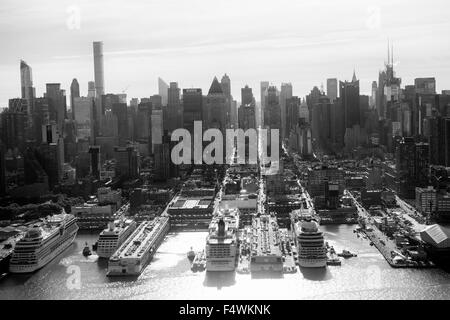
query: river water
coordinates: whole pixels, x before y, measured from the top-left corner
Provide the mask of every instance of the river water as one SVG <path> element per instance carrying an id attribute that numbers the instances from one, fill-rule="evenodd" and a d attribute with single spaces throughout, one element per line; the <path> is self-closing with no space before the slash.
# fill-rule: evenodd
<path id="1" fill-rule="evenodd" d="M 85 243 L 93 244 L 99 236 L 94 233 L 79 233 L 74 244 L 58 257 L 42 269 L 31 275 L 9 275 L 0 282 L 0 299 L 189 299 L 386 299 L 450 299 L 450 274 L 438 269 L 392 269 L 375 247 L 370 246 L 368 241 L 357 237 L 353 232 L 354 226 L 340 225 L 342 226 L 322 226 L 326 239 L 339 253 L 343 248 L 357 253 L 358 257 L 341 261 L 343 266 L 330 266 L 325 269 L 301 269 L 297 273 L 282 276 L 264 275 L 254 278 L 250 275 L 231 273 L 192 273 L 186 254 L 191 246 L 196 250 L 203 249 L 207 232 L 191 232 L 169 233 L 150 263 L 138 279 L 110 278 L 106 277 L 107 263 L 99 259 L 94 255 L 86 258 L 81 253 Z"/>

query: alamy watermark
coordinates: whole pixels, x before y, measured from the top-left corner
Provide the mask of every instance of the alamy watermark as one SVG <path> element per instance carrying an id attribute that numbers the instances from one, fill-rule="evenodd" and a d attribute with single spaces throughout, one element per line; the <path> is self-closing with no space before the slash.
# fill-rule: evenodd
<path id="1" fill-rule="evenodd" d="M 69 267 L 68 265 L 66 272 L 69 276 L 66 281 L 66 287 L 70 290 L 77 290 L 81 289 L 81 271 L 79 266 L 75 265 L 70 265 Z"/>
<path id="2" fill-rule="evenodd" d="M 186 129 L 181 128 L 174 130 L 171 136 L 171 140 L 179 143 L 173 147 L 171 154 L 171 160 L 175 165 L 186 164 L 259 164 L 262 168 L 261 173 L 265 175 L 277 174 L 279 167 L 279 158 L 280 138 L 278 129 L 257 129 L 251 128 L 245 131 L 242 129 L 225 129 L 225 138 L 222 131 L 216 128 L 212 128 L 208 129 L 203 132 L 202 121 L 194 121 L 193 138 L 190 132 Z M 210 143 L 203 148 L 203 142 L 208 142 Z M 248 157 L 246 157 L 246 145 L 248 146 Z M 267 153 L 270 146 L 270 155 Z"/>
<path id="3" fill-rule="evenodd" d="M 66 8 L 66 12 L 68 16 L 66 20 L 66 25 L 69 30 L 80 30 L 81 26 L 81 10 L 79 6 L 75 5 L 72 5 Z"/>

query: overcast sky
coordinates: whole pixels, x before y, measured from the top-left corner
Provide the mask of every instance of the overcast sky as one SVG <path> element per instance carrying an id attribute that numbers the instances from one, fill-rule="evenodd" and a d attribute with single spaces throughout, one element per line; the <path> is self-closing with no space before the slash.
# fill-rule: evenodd
<path id="1" fill-rule="evenodd" d="M 393 41 L 397 75 L 403 79 L 403 85 L 412 83 L 414 78 L 436 76 L 437 90 L 450 89 L 450 25 L 448 0 L 415 1 L 383 0 L 372 1 L 350 0 L 345 1 L 259 0 L 103 0 L 49 0 L 29 1 L 19 0 L 0 0 L 0 107 L 6 107 L 9 98 L 20 96 L 20 82 L 19 61 L 23 58 L 33 69 L 33 78 L 38 97 L 45 91 L 45 83 L 58 82 L 68 91 L 73 77 L 79 80 L 82 95 L 87 95 L 87 82 L 94 79 L 93 70 L 92 41 L 103 40 L 105 55 L 105 87 L 107 93 L 121 93 L 124 89 L 129 97 L 147 97 L 157 92 L 157 78 L 162 77 L 166 82 L 177 81 L 181 88 L 200 87 L 206 92 L 214 76 L 221 77 L 225 72 L 230 76 L 234 98 L 240 101 L 240 88 L 247 84 L 252 87 L 257 100 L 259 100 L 259 82 L 267 80 L 279 87 L 281 82 L 292 82 L 294 95 L 304 96 L 315 86 L 326 85 L 326 79 L 332 77 L 350 81 L 354 68 L 361 83 L 361 91 L 369 94 L 372 80 L 378 80 L 378 71 L 382 69 L 387 55 L 387 38 Z"/>

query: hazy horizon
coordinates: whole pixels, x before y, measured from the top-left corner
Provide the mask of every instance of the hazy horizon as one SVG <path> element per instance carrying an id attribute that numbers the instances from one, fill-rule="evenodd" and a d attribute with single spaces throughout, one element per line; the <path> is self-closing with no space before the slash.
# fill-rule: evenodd
<path id="1" fill-rule="evenodd" d="M 402 86 L 413 83 L 415 77 L 436 77 L 437 91 L 450 89 L 450 44 L 448 40 L 450 22 L 442 13 L 448 6 L 448 2 L 441 0 L 427 2 L 390 0 L 386 1 L 318 1 L 305 3 L 285 0 L 275 1 L 194 0 L 189 2 L 172 0 L 150 1 L 141 0 L 127 1 L 58 1 L 46 0 L 35 2 L 4 0 L 0 6 L 0 37 L 2 44 L 0 68 L 0 108 L 8 107 L 8 99 L 20 96 L 20 82 L 19 61 L 24 60 L 33 68 L 33 81 L 37 96 L 42 96 L 46 83 L 59 82 L 69 98 L 71 80 L 77 77 L 82 95 L 87 95 L 87 82 L 94 80 L 92 41 L 103 41 L 105 57 L 105 93 L 127 93 L 127 99 L 147 97 L 158 93 L 157 80 L 159 76 L 168 83 L 172 81 L 178 82 L 180 88 L 199 87 L 206 93 L 214 77 L 221 78 L 225 72 L 230 76 L 234 99 L 240 101 L 240 89 L 247 84 L 252 87 L 256 100 L 260 98 L 259 81 L 268 81 L 279 87 L 282 82 L 292 82 L 293 94 L 303 97 L 315 86 L 326 88 L 326 78 L 350 79 L 355 68 L 362 94 L 370 94 L 371 83 L 378 80 L 378 74 L 387 59 L 387 41 L 394 43 L 394 56 L 397 76 L 402 77 Z"/>

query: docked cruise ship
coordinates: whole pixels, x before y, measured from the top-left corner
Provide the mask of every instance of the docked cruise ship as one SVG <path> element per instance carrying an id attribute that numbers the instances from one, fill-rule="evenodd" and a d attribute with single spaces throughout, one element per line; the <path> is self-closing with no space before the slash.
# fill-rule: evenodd
<path id="1" fill-rule="evenodd" d="M 142 222 L 109 259 L 107 276 L 137 276 L 144 270 L 168 232 L 170 227 L 169 216 L 165 215 L 162 215 L 151 221 L 146 221 Z"/>
<path id="2" fill-rule="evenodd" d="M 13 273 L 27 273 L 35 271 L 43 267 L 69 247 L 74 240 L 77 234 L 78 228 L 75 217 L 71 214 L 63 213 L 45 218 L 40 222 L 35 224 L 29 228 L 22 239 L 17 242 L 10 260 L 9 270 Z"/>
<path id="3" fill-rule="evenodd" d="M 131 234 L 136 228 L 136 223 L 134 220 L 121 218 L 121 219 L 113 221 L 109 223 L 107 228 L 102 231 L 99 236 L 99 239 L 97 243 L 97 255 L 101 258 L 109 258 Z"/>
<path id="4" fill-rule="evenodd" d="M 235 270 L 238 252 L 238 239 L 237 234 L 239 223 L 239 209 L 225 209 L 218 212 L 213 218 L 209 226 L 209 233 L 206 240 L 206 271 L 231 271 Z"/>
<path id="5" fill-rule="evenodd" d="M 308 267 L 312 268 L 317 267 L 326 267 L 327 257 L 323 234 L 319 229 L 319 223 L 312 217 L 308 215 L 299 216 L 297 221 L 293 219 L 292 229 L 295 236 L 295 240 L 298 252 L 298 260 L 300 267 Z"/>

